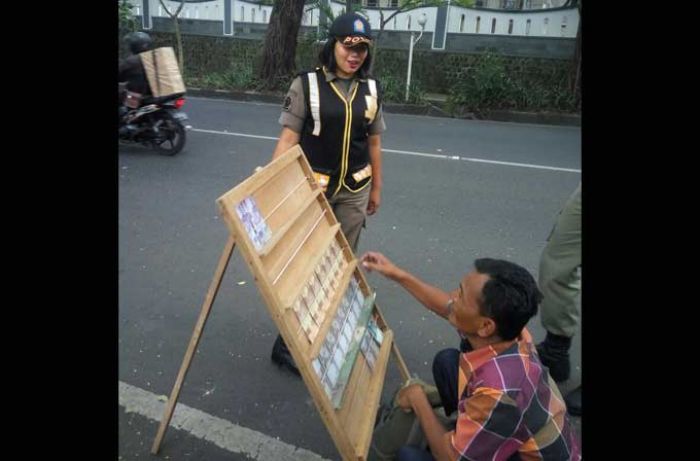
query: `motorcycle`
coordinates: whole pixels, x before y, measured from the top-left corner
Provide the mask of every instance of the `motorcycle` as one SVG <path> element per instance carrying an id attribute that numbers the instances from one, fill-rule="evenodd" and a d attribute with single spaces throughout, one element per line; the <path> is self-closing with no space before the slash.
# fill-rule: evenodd
<path id="1" fill-rule="evenodd" d="M 186 125 L 188 117 L 181 109 L 185 101 L 184 94 L 176 94 L 159 98 L 151 97 L 142 98 L 136 93 L 127 91 L 124 84 L 120 83 L 119 88 L 120 111 L 119 124 L 119 141 L 139 143 L 155 150 L 164 155 L 173 156 L 183 149 L 186 139 L 186 131 L 192 126 Z"/>

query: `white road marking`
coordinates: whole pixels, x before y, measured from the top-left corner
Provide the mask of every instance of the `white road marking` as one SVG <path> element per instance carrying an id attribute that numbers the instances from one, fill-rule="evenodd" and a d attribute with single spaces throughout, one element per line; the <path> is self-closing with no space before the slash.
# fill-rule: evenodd
<path id="1" fill-rule="evenodd" d="M 506 125 L 521 127 L 535 127 L 551 129 L 561 129 L 580 130 L 580 126 L 572 125 L 555 125 L 543 123 L 507 121 L 497 120 L 463 119 L 430 115 L 411 114 L 396 112 L 389 112 L 391 118 L 398 117 L 408 118 L 433 119 L 441 123 L 445 123 L 466 121 L 473 124 Z M 280 102 L 276 103 L 257 101 L 250 101 L 234 100 L 224 97 L 187 96 L 187 99 L 217 102 L 221 102 L 229 104 L 237 104 L 260 106 L 271 106 L 280 109 L 283 97 L 280 97 Z"/>
<path id="2" fill-rule="evenodd" d="M 285 443 L 278 439 L 211 415 L 178 402 L 169 426 L 187 432 L 198 438 L 205 440 L 233 453 L 241 453 L 255 460 L 267 460 L 276 459 L 306 461 L 330 461 L 313 452 Z M 119 405 L 125 407 L 126 413 L 136 413 L 161 423 L 166 402 L 159 400 L 157 395 L 145 390 L 119 381 Z M 168 431 L 162 443 L 167 444 Z"/>
<path id="3" fill-rule="evenodd" d="M 382 152 L 394 153 L 402 155 L 418 156 L 423 157 L 450 160 L 459 160 L 471 162 L 492 164 L 499 165 L 528 168 L 577 173 L 581 174 L 581 170 L 568 168 L 557 167 L 542 165 L 500 161 L 451 155 L 433 154 L 427 153 L 390 149 L 382 147 Z M 265 136 L 242 133 L 191 128 L 191 131 L 204 133 L 243 137 L 277 141 L 278 137 Z"/>

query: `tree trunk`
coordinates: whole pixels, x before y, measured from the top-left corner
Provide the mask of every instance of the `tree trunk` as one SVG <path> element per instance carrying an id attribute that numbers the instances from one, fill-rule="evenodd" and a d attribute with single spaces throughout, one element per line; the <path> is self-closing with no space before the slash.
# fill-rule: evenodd
<path id="1" fill-rule="evenodd" d="M 173 20 L 176 39 L 178 51 L 178 64 L 180 72 L 184 80 L 185 71 L 184 68 L 183 54 L 182 39 L 180 30 L 179 25 L 179 21 L 177 17 L 174 17 Z"/>
<path id="2" fill-rule="evenodd" d="M 185 0 L 181 0 L 179 6 L 175 12 L 171 12 L 168 8 L 164 3 L 163 0 L 159 0 L 160 4 L 173 21 L 176 38 L 176 42 L 178 50 L 178 64 L 180 72 L 184 79 L 184 64 L 182 42 L 180 30 L 179 25 L 179 16 L 184 6 Z"/>
<path id="3" fill-rule="evenodd" d="M 264 45 L 263 59 L 259 75 L 264 88 L 271 89 L 278 89 L 295 71 L 295 59 L 297 43 L 297 39 L 304 7 L 304 0 L 276 0 L 271 14 Z"/>

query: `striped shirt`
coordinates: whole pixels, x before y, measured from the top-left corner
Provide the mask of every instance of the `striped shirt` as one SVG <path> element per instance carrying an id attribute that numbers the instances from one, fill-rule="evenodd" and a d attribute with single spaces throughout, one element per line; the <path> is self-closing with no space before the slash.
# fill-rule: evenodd
<path id="1" fill-rule="evenodd" d="M 581 456 L 579 443 L 566 413 L 566 408 L 561 395 L 556 385 L 540 362 L 528 331 L 524 329 L 522 335 L 516 340 L 502 342 L 461 354 L 459 368 L 459 393 L 458 418 L 456 428 L 449 436 L 456 455 L 461 460 L 579 460 Z"/>

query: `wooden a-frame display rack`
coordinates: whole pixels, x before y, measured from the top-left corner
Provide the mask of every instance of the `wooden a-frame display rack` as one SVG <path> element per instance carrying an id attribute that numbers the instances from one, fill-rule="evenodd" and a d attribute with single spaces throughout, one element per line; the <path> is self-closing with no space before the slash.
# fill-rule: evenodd
<path id="1" fill-rule="evenodd" d="M 301 148 L 296 145 L 219 198 L 217 202 L 230 233 L 206 296 L 150 452 L 157 453 L 173 414 L 180 391 L 230 258 L 237 243 L 254 278 L 272 318 L 289 349 L 319 412 L 343 460 L 363 461 L 367 458 L 390 353 L 394 356 L 403 379 L 408 380 L 410 375 L 368 284 L 329 204 L 316 180 Z"/>

